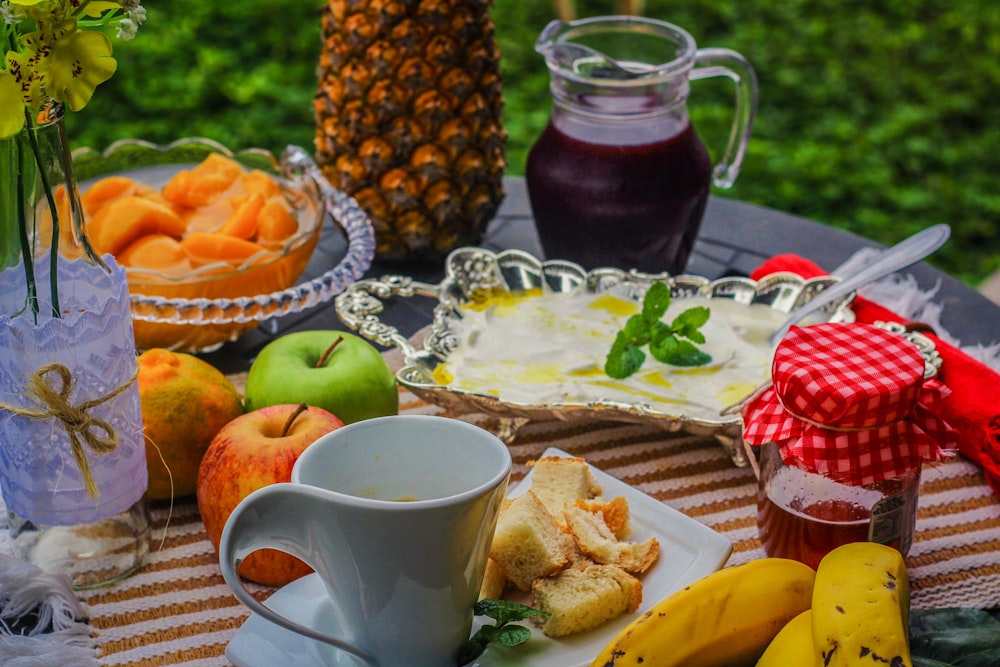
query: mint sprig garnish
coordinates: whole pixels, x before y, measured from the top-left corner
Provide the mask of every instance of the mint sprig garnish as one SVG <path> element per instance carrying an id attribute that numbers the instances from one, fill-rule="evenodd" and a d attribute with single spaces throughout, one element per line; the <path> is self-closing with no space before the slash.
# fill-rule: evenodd
<path id="1" fill-rule="evenodd" d="M 474 615 L 479 616 L 488 616 L 496 621 L 496 625 L 483 625 L 473 634 L 460 657 L 460 665 L 465 665 L 481 655 L 491 642 L 512 647 L 527 642 L 532 632 L 526 627 L 511 624 L 534 616 L 549 615 L 549 612 L 535 609 L 512 601 L 493 599 L 484 599 L 477 602 L 474 607 Z"/>
<path id="2" fill-rule="evenodd" d="M 662 321 L 671 301 L 670 289 L 665 283 L 655 282 L 648 290 L 644 298 L 641 312 L 628 318 L 622 330 L 618 332 L 605 361 L 605 373 L 613 379 L 625 379 L 639 370 L 645 361 L 646 355 L 642 348 L 648 345 L 649 353 L 660 362 L 681 367 L 692 367 L 704 365 L 711 361 L 711 356 L 699 349 L 696 344 L 705 344 L 705 338 L 700 329 L 710 318 L 710 309 L 703 306 L 692 307 L 682 312 L 669 324 Z"/>

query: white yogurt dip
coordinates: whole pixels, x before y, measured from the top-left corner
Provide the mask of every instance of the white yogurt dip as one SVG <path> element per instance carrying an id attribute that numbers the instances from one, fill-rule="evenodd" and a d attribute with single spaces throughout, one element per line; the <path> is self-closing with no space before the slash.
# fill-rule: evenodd
<path id="1" fill-rule="evenodd" d="M 707 306 L 712 314 L 701 330 L 707 341 L 698 347 L 713 358 L 708 365 L 693 368 L 673 366 L 656 361 L 645 348 L 646 361 L 634 375 L 623 380 L 611 379 L 604 371 L 605 358 L 616 335 L 630 315 L 640 312 L 641 304 L 608 292 L 597 295 L 581 289 L 568 293 L 531 292 L 525 295 L 503 295 L 482 303 L 462 306 L 462 320 L 451 325 L 460 345 L 435 372 L 436 380 L 452 389 L 495 396 L 506 403 L 528 405 L 589 405 L 603 400 L 645 406 L 662 413 L 715 422 L 720 421 L 720 411 L 745 397 L 768 379 L 773 351 L 768 345 L 768 336 L 783 322 L 785 315 L 763 304 L 745 305 L 726 299 L 691 298 L 674 299 L 663 320 L 668 323 L 688 307 Z"/>

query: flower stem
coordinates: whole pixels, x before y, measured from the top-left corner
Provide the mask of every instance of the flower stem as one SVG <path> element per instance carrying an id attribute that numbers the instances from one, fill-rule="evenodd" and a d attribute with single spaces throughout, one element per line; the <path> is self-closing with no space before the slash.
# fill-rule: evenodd
<path id="1" fill-rule="evenodd" d="M 25 161 L 24 153 L 22 144 L 15 138 L 17 154 L 17 186 L 15 195 L 17 199 L 18 229 L 18 234 L 25 273 L 27 293 L 26 300 L 37 323 L 37 317 L 39 310 L 34 272 L 34 265 L 32 249 L 28 236 L 27 227 L 27 219 L 25 207 L 25 185 L 24 181 Z"/>
<path id="2" fill-rule="evenodd" d="M 58 319 L 61 315 L 58 293 L 58 255 L 60 231 L 59 213 L 45 166 L 42 160 L 34 125 L 31 121 L 31 116 L 29 110 L 25 109 L 29 143 L 32 149 L 46 199 L 52 218 L 52 226 L 50 256 L 50 291 L 52 316 Z M 25 255 L 25 262 L 29 262 L 29 257 Z M 37 314 L 37 304 L 34 309 Z"/>

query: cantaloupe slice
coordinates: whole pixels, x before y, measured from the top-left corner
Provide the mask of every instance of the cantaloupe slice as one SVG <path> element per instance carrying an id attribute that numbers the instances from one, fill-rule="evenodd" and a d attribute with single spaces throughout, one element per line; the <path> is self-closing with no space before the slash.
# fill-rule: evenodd
<path id="1" fill-rule="evenodd" d="M 196 208 L 210 205 L 232 185 L 232 181 L 224 176 L 216 175 L 199 176 L 187 171 L 178 171 L 164 187 L 162 191 L 164 199 L 178 206 L 189 208 Z"/>
<path id="2" fill-rule="evenodd" d="M 189 170 L 180 170 L 163 186 L 161 193 L 166 200 L 172 203 L 187 207 L 188 193 L 194 178 Z"/>
<path id="3" fill-rule="evenodd" d="M 190 171 L 183 170 L 176 173 L 164 187 L 162 192 L 165 199 L 177 205 L 193 208 L 209 205 L 230 188 L 245 173 L 243 168 L 238 162 L 220 154 L 211 154 Z"/>
<path id="4" fill-rule="evenodd" d="M 113 201 L 99 210 L 88 223 L 88 231 L 94 248 L 100 253 L 109 253 L 115 256 L 139 238 L 149 234 L 159 233 L 178 238 L 184 234 L 186 227 L 184 220 L 171 208 L 164 203 L 153 198 L 140 196 L 128 196 Z"/>
<path id="5" fill-rule="evenodd" d="M 85 214 L 92 215 L 101 207 L 115 199 L 136 194 L 140 187 L 144 193 L 152 189 L 125 176 L 110 176 L 100 180 L 88 187 L 86 191 L 81 194 L 81 201 Z"/>
<path id="6" fill-rule="evenodd" d="M 279 200 L 272 200 L 263 205 L 257 217 L 257 242 L 266 247 L 282 246 L 288 239 L 298 231 L 298 224 L 296 220 L 289 212 L 285 205 Z"/>
<path id="7" fill-rule="evenodd" d="M 195 266 L 219 262 L 224 262 L 237 266 L 242 264 L 258 253 L 265 253 L 261 256 L 262 261 L 272 257 L 274 253 L 253 242 L 225 234 L 196 232 L 189 234 L 181 240 L 181 245 Z"/>
<path id="8" fill-rule="evenodd" d="M 161 234 L 151 234 L 142 237 L 126 247 L 116 258 L 119 263 L 126 267 L 136 267 L 156 271 L 168 275 L 177 276 L 182 275 L 192 270 L 193 266 L 180 242 L 173 237 Z"/>
<path id="9" fill-rule="evenodd" d="M 242 185 L 247 192 L 258 192 L 263 195 L 265 199 L 277 196 L 281 194 L 280 187 L 272 176 L 263 171 L 254 169 L 243 174 L 240 179 Z"/>
<path id="10" fill-rule="evenodd" d="M 211 153 L 192 169 L 192 174 L 198 178 L 217 177 L 226 180 L 231 184 L 246 172 L 240 163 L 233 159 L 219 153 Z"/>
<path id="11" fill-rule="evenodd" d="M 252 193 L 241 205 L 232 212 L 218 229 L 218 233 L 224 234 L 247 240 L 252 239 L 258 232 L 258 217 L 265 204 L 265 197 L 260 193 Z"/>

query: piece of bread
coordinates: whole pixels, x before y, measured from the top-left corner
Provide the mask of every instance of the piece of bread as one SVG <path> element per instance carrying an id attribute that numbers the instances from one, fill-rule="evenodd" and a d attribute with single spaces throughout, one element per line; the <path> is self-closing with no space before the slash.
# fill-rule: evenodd
<path id="1" fill-rule="evenodd" d="M 532 489 L 515 498 L 500 515 L 489 556 L 496 561 L 506 574 L 507 578 L 520 590 L 529 591 L 534 580 L 557 572 L 569 562 L 573 548 L 573 541 L 539 499 Z"/>
<path id="2" fill-rule="evenodd" d="M 590 500 L 576 500 L 576 505 L 594 513 L 600 513 L 608 527 L 618 540 L 627 539 L 631 533 L 632 527 L 628 502 L 624 497 L 618 496 L 607 502 L 601 498 Z"/>
<path id="3" fill-rule="evenodd" d="M 634 612 L 642 601 L 642 585 L 640 581 L 619 567 L 605 564 L 591 564 L 578 567 L 567 568 L 552 577 L 537 580 L 532 587 L 532 607 L 548 612 L 550 616 L 537 616 L 531 619 L 541 626 L 543 633 L 551 637 L 560 637 L 589 630 L 623 614 Z"/>
<path id="4" fill-rule="evenodd" d="M 488 558 L 483 580 L 479 595 L 479 600 L 488 599 L 500 599 L 503 595 L 507 586 L 507 576 L 500 564 L 492 558 Z"/>
<path id="5" fill-rule="evenodd" d="M 563 508 L 568 504 L 572 504 L 581 499 L 586 500 L 600 496 L 601 488 L 594 478 L 588 465 L 582 457 L 551 457 L 542 458 L 528 464 L 532 469 L 532 489 L 551 514 L 561 521 Z"/>
<path id="6" fill-rule="evenodd" d="M 655 562 L 659 555 L 659 542 L 654 536 L 643 542 L 620 541 L 611 530 L 600 512 L 592 512 L 579 505 L 571 505 L 564 510 L 566 525 L 581 551 L 595 562 L 602 564 L 614 564 L 631 573 L 643 573 Z"/>

